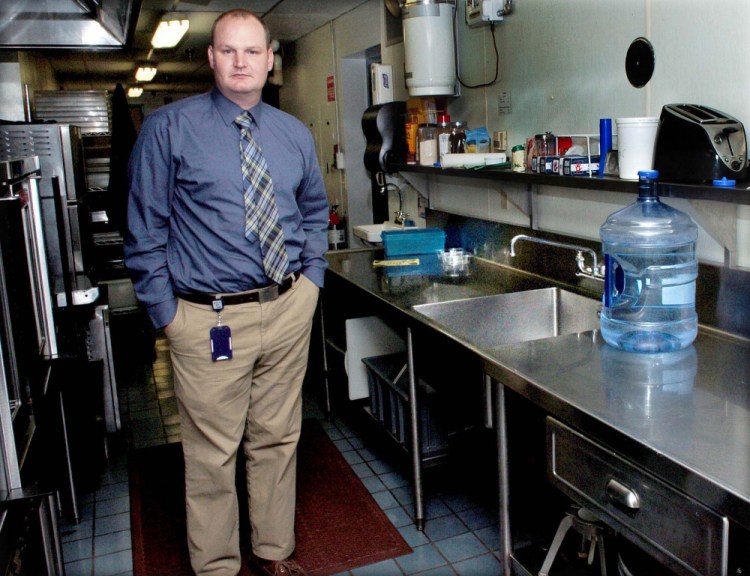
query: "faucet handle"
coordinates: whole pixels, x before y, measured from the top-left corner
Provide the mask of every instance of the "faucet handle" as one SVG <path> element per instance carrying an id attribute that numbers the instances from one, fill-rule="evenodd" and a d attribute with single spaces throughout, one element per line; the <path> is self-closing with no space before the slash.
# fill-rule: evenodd
<path id="1" fill-rule="evenodd" d="M 583 250 L 578 250 L 576 254 L 576 259 L 578 271 L 575 275 L 579 276 L 583 276 L 596 279 L 603 279 L 604 275 L 605 267 L 604 263 L 598 264 L 597 262 L 596 255 L 592 250 L 591 253 L 593 260 L 592 265 L 588 267 L 585 263 L 585 259 Z"/>

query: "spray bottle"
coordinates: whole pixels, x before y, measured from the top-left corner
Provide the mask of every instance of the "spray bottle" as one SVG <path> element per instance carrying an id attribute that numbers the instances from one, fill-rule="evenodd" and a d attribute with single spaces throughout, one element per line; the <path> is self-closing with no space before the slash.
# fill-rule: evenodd
<path id="1" fill-rule="evenodd" d="M 347 248 L 345 219 L 338 214 L 338 205 L 333 205 L 330 210 L 329 216 L 328 237 L 329 250 L 335 250 Z"/>

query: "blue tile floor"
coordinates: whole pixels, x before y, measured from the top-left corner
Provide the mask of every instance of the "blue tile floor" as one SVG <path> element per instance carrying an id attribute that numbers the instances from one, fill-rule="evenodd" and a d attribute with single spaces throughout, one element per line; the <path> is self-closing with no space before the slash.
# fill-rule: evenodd
<path id="1" fill-rule="evenodd" d="M 385 513 L 413 550 L 411 554 L 354 569 L 336 576 L 398 576 L 418 574 L 422 576 L 488 576 L 502 573 L 498 557 L 499 540 L 497 507 L 478 495 L 474 489 L 441 480 L 441 474 L 435 472 L 433 480 L 425 481 L 425 531 L 418 531 L 413 522 L 413 494 L 410 484 L 410 470 L 402 458 L 394 460 L 391 451 L 354 430 L 341 419 L 326 420 L 315 401 L 305 398 L 306 417 L 318 417 L 331 438 Z M 108 463 L 93 493 L 79 495 L 81 521 L 77 524 L 61 522 L 63 556 L 67 576 L 124 576 L 133 574 L 131 546 L 127 457 L 129 451 L 147 446 L 179 441 L 176 404 L 172 387 L 166 342 L 156 339 L 156 360 L 153 365 L 126 362 L 116 363 L 123 439 L 110 443 Z"/>

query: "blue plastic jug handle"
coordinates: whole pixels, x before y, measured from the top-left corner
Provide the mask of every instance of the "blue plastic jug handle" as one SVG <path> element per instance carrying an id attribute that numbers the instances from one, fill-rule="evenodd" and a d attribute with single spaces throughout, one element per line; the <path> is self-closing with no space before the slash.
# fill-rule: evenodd
<path id="1" fill-rule="evenodd" d="M 604 254 L 605 268 L 604 289 L 603 296 L 603 306 L 610 309 L 620 298 L 625 288 L 625 280 L 624 271 L 615 257 L 609 254 Z"/>

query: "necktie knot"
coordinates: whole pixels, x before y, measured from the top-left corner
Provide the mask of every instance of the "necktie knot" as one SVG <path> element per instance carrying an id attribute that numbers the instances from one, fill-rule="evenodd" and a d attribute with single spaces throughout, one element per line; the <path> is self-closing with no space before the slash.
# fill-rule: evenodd
<path id="1" fill-rule="evenodd" d="M 242 128 L 244 128 L 249 131 L 252 125 L 252 118 L 249 112 L 244 111 L 235 118 L 234 122 Z"/>

